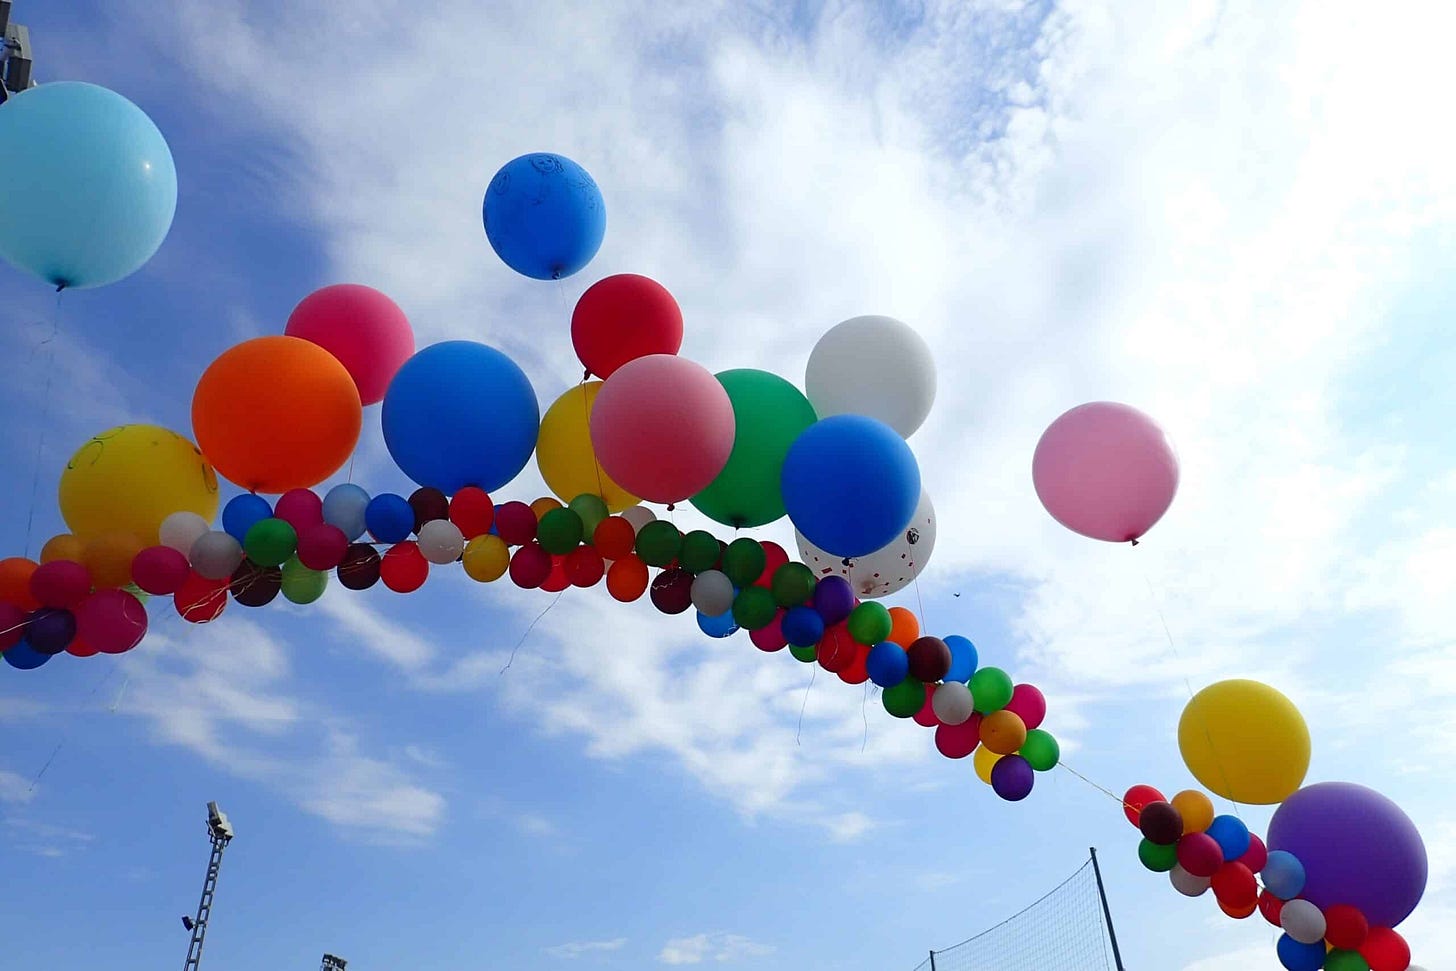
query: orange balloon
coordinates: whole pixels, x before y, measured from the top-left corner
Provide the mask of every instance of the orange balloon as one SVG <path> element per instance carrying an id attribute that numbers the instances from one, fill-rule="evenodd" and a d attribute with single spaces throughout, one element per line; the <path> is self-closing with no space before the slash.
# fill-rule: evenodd
<path id="1" fill-rule="evenodd" d="M 633 553 L 614 562 L 607 572 L 606 584 L 609 592 L 616 600 L 623 602 L 631 602 L 640 598 L 647 589 L 649 579 L 647 565 Z"/>
<path id="2" fill-rule="evenodd" d="M 592 544 L 605 560 L 619 560 L 631 554 L 635 546 L 636 534 L 631 522 L 619 516 L 610 516 L 598 522 L 592 537 Z"/>
<path id="3" fill-rule="evenodd" d="M 980 736 L 982 744 L 991 752 L 1002 756 L 1013 754 L 1019 750 L 1026 741 L 1027 731 L 1025 724 L 1021 717 L 1014 712 L 1003 709 L 983 716 L 980 726 Z"/>
<path id="4" fill-rule="evenodd" d="M 1189 789 L 1179 792 L 1170 801 L 1183 818 L 1185 835 L 1204 831 L 1212 824 L 1215 814 L 1213 803 L 1203 792 Z"/>
<path id="5" fill-rule="evenodd" d="M 59 560 L 81 562 L 83 554 L 83 542 L 73 535 L 66 532 L 52 537 L 43 547 L 40 556 L 40 563 L 47 563 Z"/>
<path id="6" fill-rule="evenodd" d="M 268 336 L 246 341 L 224 352 L 206 369 L 197 385 L 192 404 L 192 422 L 198 445 L 219 474 L 248 490 L 278 495 L 291 489 L 311 487 L 328 478 L 348 460 L 358 440 L 362 422 L 362 410 L 357 387 L 342 363 L 319 345 L 290 336 Z"/>
<path id="7" fill-rule="evenodd" d="M 551 497 L 541 497 L 531 503 L 531 509 L 536 516 L 538 521 L 549 512 L 562 507 L 562 503 Z"/>
<path id="8" fill-rule="evenodd" d="M 889 612 L 892 622 L 892 629 L 888 640 L 908 649 L 914 641 L 920 637 L 920 626 L 916 617 L 909 609 L 897 606 L 889 608 Z"/>
<path id="9" fill-rule="evenodd" d="M 23 557 L 12 557 L 0 560 L 0 602 L 9 603 L 24 610 L 31 611 L 39 608 L 39 603 L 31 593 L 30 584 L 31 576 L 39 566 L 36 562 Z"/>
<path id="10" fill-rule="evenodd" d="M 131 533 L 106 532 L 85 543 L 81 560 L 90 572 L 94 586 L 99 589 L 125 586 L 132 582 L 132 563 L 144 544 Z"/>

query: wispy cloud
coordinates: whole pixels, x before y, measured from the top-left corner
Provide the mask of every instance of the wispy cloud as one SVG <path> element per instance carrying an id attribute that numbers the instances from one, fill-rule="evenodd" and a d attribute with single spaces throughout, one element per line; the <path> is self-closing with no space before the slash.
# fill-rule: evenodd
<path id="1" fill-rule="evenodd" d="M 95 834 L 53 823 L 12 815 L 4 820 L 5 837 L 19 850 L 50 858 L 58 858 L 89 848 L 96 840 Z"/>
<path id="2" fill-rule="evenodd" d="M 20 803 L 29 801 L 34 793 L 30 782 L 18 774 L 7 770 L 0 769 L 0 802 L 13 803 Z"/>
<path id="3" fill-rule="evenodd" d="M 543 950 L 548 956 L 559 959 L 572 960 L 589 954 L 607 952 L 614 952 L 622 949 L 627 943 L 626 937 L 607 940 L 572 942 L 547 947 Z"/>
<path id="4" fill-rule="evenodd" d="M 672 939 L 665 943 L 658 956 L 659 962 L 669 965 L 699 964 L 708 961 L 719 963 L 736 962 L 769 955 L 776 951 L 773 946 L 760 943 L 742 935 L 718 932 L 714 933 L 701 933 L 693 936 Z"/>

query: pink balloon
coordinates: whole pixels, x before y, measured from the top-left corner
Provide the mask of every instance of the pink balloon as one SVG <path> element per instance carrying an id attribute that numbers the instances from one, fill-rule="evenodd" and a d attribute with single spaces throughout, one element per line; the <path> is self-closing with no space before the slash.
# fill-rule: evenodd
<path id="1" fill-rule="evenodd" d="M 773 652 L 781 650 L 788 644 L 782 633 L 781 624 L 785 611 L 780 608 L 771 623 L 764 627 L 750 632 L 750 639 L 755 646 L 764 652 Z"/>
<path id="2" fill-rule="evenodd" d="M 290 490 L 282 495 L 275 504 L 273 516 L 289 523 L 299 535 L 310 528 L 323 522 L 322 498 L 309 489 L 300 488 Z"/>
<path id="3" fill-rule="evenodd" d="M 938 727 L 941 723 L 933 708 L 932 702 L 934 691 L 934 685 L 925 684 L 925 701 L 922 707 L 913 717 L 914 721 L 924 727 Z"/>
<path id="4" fill-rule="evenodd" d="M 725 390 L 711 372 L 689 360 L 674 355 L 658 354 L 638 358 L 621 366 L 602 384 L 590 416 L 590 439 L 605 473 L 626 491 L 652 502 L 674 503 L 701 492 L 722 471 L 733 448 L 735 433 L 734 409 Z"/>
<path id="5" fill-rule="evenodd" d="M 111 588 L 97 591 L 80 604 L 76 611 L 77 638 L 98 651 L 111 654 L 120 654 L 133 648 L 143 639 L 148 627 L 148 618 L 145 608 L 134 596 L 120 589 Z"/>
<path id="6" fill-rule="evenodd" d="M 327 523 L 319 523 L 305 529 L 298 534 L 297 555 L 302 565 L 312 570 L 327 571 L 338 567 L 345 557 L 349 544 L 348 537 L 337 527 Z"/>
<path id="7" fill-rule="evenodd" d="M 18 643 L 23 638 L 29 613 L 22 608 L 6 602 L 0 602 L 0 652 L 4 651 Z"/>
<path id="8" fill-rule="evenodd" d="M 320 289 L 306 297 L 295 307 L 286 325 L 285 334 L 312 342 L 323 347 L 342 363 L 355 382 L 363 405 L 381 402 L 393 376 L 414 353 L 415 345 L 413 330 L 406 316 L 388 296 L 370 287 L 354 284 L 337 284 Z"/>
<path id="9" fill-rule="evenodd" d="M 134 558 L 132 565 L 133 582 L 148 594 L 163 596 L 175 594 L 187 580 L 191 572 L 187 556 L 171 547 L 163 546 L 152 546 L 139 551 Z"/>
<path id="10" fill-rule="evenodd" d="M 71 609 L 91 592 L 93 582 L 85 565 L 70 560 L 54 560 L 42 564 L 32 572 L 29 580 L 31 595 L 43 606 L 57 608 Z"/>
<path id="11" fill-rule="evenodd" d="M 947 758 L 958 759 L 971 755 L 980 743 L 980 727 L 982 716 L 978 713 L 973 713 L 967 721 L 958 725 L 938 724 L 935 735 L 935 743 L 939 752 Z"/>
<path id="12" fill-rule="evenodd" d="M 1157 523 L 1172 503 L 1179 483 L 1179 462 L 1163 430 L 1148 416 L 1130 406 L 1109 402 L 1095 402 L 1076 407 L 1056 419 L 1043 434 L 1034 453 L 1032 474 L 1037 495 L 1049 513 L 1067 528 L 1088 537 L 1113 542 L 1135 541 Z"/>
<path id="13" fill-rule="evenodd" d="M 1012 697 L 1005 707 L 1019 716 L 1028 730 L 1038 728 L 1044 720 L 1046 713 L 1046 701 L 1041 691 L 1032 684 L 1016 684 Z"/>

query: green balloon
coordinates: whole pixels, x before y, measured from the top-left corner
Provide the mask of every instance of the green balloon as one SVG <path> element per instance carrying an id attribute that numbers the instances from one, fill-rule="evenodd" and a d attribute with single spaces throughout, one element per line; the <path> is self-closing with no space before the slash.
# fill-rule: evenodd
<path id="1" fill-rule="evenodd" d="M 1327 954 L 1324 966 L 1325 971 L 1370 971 L 1370 965 L 1358 951 L 1338 949 L 1334 949 Z"/>
<path id="2" fill-rule="evenodd" d="M 811 403 L 794 385 L 775 374 L 755 369 L 734 369 L 716 375 L 732 402 L 736 428 L 733 448 L 725 466 L 712 483 L 690 500 L 695 507 L 715 521 L 738 528 L 764 525 L 782 518 L 786 511 L 779 484 L 785 457 L 797 437 L 818 419 Z"/>
<path id="3" fill-rule="evenodd" d="M 1058 741 L 1049 733 L 1041 729 L 1032 729 L 1027 732 L 1026 740 L 1018 752 L 1035 771 L 1049 771 L 1057 765 L 1060 753 Z"/>
<path id="4" fill-rule="evenodd" d="M 985 667 L 976 671 L 969 683 L 973 698 L 975 711 L 984 715 L 1003 709 L 1011 700 L 1014 688 L 1012 680 L 1006 672 L 1001 669 L 993 667 Z"/>
<path id="5" fill-rule="evenodd" d="M 654 520 L 642 527 L 637 537 L 636 550 L 639 557 L 650 567 L 665 568 L 678 558 L 682 548 L 683 537 L 675 525 L 665 520 Z"/>
<path id="6" fill-rule="evenodd" d="M 757 630 L 767 626 L 772 622 L 777 612 L 777 607 L 769 590 L 764 588 L 750 585 L 742 588 L 735 598 L 732 608 L 733 617 L 738 626 L 749 631 Z"/>
<path id="7" fill-rule="evenodd" d="M 246 532 L 243 546 L 248 558 L 262 566 L 281 566 L 296 551 L 297 535 L 292 525 L 281 519 L 270 517 L 255 522 Z"/>
<path id="8" fill-rule="evenodd" d="M 287 560 L 282 566 L 281 579 L 281 591 L 287 600 L 297 604 L 309 604 L 319 599 L 324 593 L 328 583 L 328 572 L 308 569 L 295 556 Z"/>
<path id="9" fill-rule="evenodd" d="M 800 646 L 796 645 L 789 645 L 789 649 L 794 658 L 801 662 L 808 663 L 814 662 L 817 658 L 817 645 Z"/>
<path id="10" fill-rule="evenodd" d="M 883 690 L 882 702 L 886 710 L 892 715 L 899 718 L 911 718 L 924 707 L 926 696 L 924 683 L 912 677 L 907 677 L 897 685 Z"/>
<path id="11" fill-rule="evenodd" d="M 134 583 L 130 583 L 121 588 L 144 605 L 149 601 L 150 595 L 145 592 Z"/>
<path id="12" fill-rule="evenodd" d="M 1145 838 L 1140 841 L 1138 849 L 1138 856 L 1143 865 L 1150 871 L 1161 873 L 1170 872 L 1177 863 L 1177 849 L 1176 844 L 1163 845 L 1155 844 Z"/>
<path id="13" fill-rule="evenodd" d="M 610 515 L 609 509 L 605 502 L 600 496 L 588 493 L 580 495 L 570 501 L 568 507 L 580 517 L 583 527 L 583 537 L 591 537 L 599 523 Z"/>
<path id="14" fill-rule="evenodd" d="M 771 580 L 771 589 L 778 606 L 791 607 L 805 604 L 813 595 L 817 580 L 812 570 L 803 563 L 791 562 L 781 566 L 775 571 Z"/>
<path id="15" fill-rule="evenodd" d="M 544 550 L 555 555 L 566 555 L 579 546 L 584 536 L 584 524 L 582 518 L 570 508 L 566 507 L 552 508 L 541 519 L 538 526 L 537 539 Z"/>
<path id="16" fill-rule="evenodd" d="M 747 588 L 757 581 L 766 567 L 766 555 L 761 544 L 752 539 L 744 537 L 733 541 L 723 555 L 723 571 L 738 588 Z"/>
<path id="17" fill-rule="evenodd" d="M 887 608 L 877 602 L 866 601 L 853 608 L 847 622 L 849 633 L 855 641 L 863 645 L 870 646 L 880 643 L 888 638 L 893 628 L 893 622 Z"/>
<path id="18" fill-rule="evenodd" d="M 684 536 L 679 559 L 681 567 L 694 575 L 714 568 L 722 554 L 722 549 L 717 539 L 708 532 L 701 530 L 694 530 Z"/>

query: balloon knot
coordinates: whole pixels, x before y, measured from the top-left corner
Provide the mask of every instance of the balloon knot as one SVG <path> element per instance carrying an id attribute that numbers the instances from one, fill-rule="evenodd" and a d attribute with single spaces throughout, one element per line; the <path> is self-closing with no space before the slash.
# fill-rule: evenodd
<path id="1" fill-rule="evenodd" d="M 56 293 L 60 293 L 66 289 L 68 285 L 68 283 L 64 281 L 58 283 L 55 290 Z"/>
<path id="2" fill-rule="evenodd" d="M 1136 537 L 1130 540 L 1131 545 L 1135 547 L 1139 545 L 1139 541 Z"/>
<path id="3" fill-rule="evenodd" d="M 675 512 L 675 503 L 669 503 L 666 508 L 668 512 Z"/>
<path id="4" fill-rule="evenodd" d="M 851 558 L 847 557 L 842 559 L 842 565 L 848 568 L 852 568 L 853 562 Z"/>
<path id="5" fill-rule="evenodd" d="M 592 374 L 591 370 L 589 369 L 584 369 L 583 374 L 582 383 L 588 382 Z"/>

